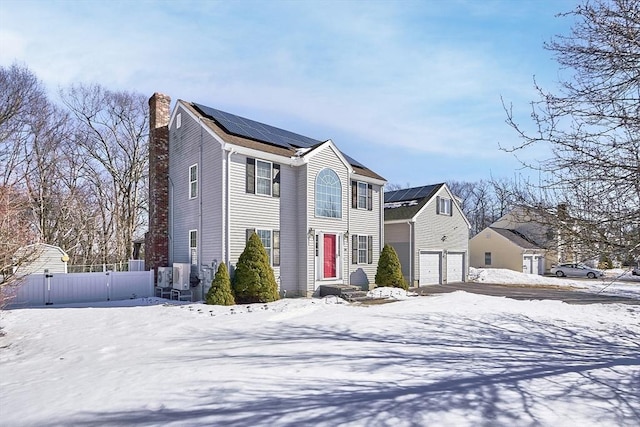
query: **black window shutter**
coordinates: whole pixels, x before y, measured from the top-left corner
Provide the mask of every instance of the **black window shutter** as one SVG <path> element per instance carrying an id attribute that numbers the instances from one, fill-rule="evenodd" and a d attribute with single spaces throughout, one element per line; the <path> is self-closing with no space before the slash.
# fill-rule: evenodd
<path id="1" fill-rule="evenodd" d="M 453 216 L 453 200 L 451 199 L 449 199 L 449 216 Z"/>
<path id="2" fill-rule="evenodd" d="M 373 185 L 369 184 L 368 185 L 367 192 L 368 190 L 367 197 L 367 207 L 369 211 L 373 210 L 372 190 L 372 186 Z"/>
<path id="3" fill-rule="evenodd" d="M 255 159 L 251 158 L 247 158 L 246 163 L 246 192 L 249 193 L 255 194 Z"/>
<path id="4" fill-rule="evenodd" d="M 441 197 L 437 196 L 436 201 L 436 213 L 439 214 L 440 214 L 440 198 Z"/>
<path id="5" fill-rule="evenodd" d="M 357 264 L 358 262 L 358 236 L 356 235 L 352 235 L 352 264 Z"/>
<path id="6" fill-rule="evenodd" d="M 368 264 L 372 264 L 373 262 L 373 236 L 368 236 L 368 242 L 367 240 L 368 247 L 367 245 L 368 255 Z"/>
<path id="7" fill-rule="evenodd" d="M 352 208 L 357 208 L 357 196 L 358 198 L 357 189 L 357 182 L 355 181 L 351 181 L 352 201 Z"/>
<path id="8" fill-rule="evenodd" d="M 275 197 L 280 197 L 280 165 L 274 163 L 273 166 L 272 192 L 272 196 Z"/>
<path id="9" fill-rule="evenodd" d="M 279 230 L 275 230 L 273 231 L 272 252 L 273 252 L 272 256 L 272 260 L 273 266 L 279 266 L 280 264 L 280 232 Z"/>
<path id="10" fill-rule="evenodd" d="M 246 230 L 246 241 L 248 242 L 251 236 L 255 231 L 255 228 L 249 228 L 247 229 Z"/>

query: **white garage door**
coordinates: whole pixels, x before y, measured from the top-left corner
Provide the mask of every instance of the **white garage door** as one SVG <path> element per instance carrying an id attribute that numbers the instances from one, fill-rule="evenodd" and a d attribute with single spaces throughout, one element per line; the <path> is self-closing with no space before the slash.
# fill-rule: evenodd
<path id="1" fill-rule="evenodd" d="M 419 282 L 420 286 L 426 285 L 441 284 L 441 253 L 420 252 L 420 273 Z"/>
<path id="2" fill-rule="evenodd" d="M 464 281 L 464 253 L 448 253 L 447 258 L 447 283 L 455 283 Z"/>
<path id="3" fill-rule="evenodd" d="M 544 257 L 540 255 L 523 255 L 523 273 L 533 274 L 544 275 Z"/>

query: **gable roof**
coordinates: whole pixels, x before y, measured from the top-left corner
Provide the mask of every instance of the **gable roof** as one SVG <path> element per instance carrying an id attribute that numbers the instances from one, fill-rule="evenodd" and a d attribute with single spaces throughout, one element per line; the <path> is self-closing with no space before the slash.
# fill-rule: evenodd
<path id="1" fill-rule="evenodd" d="M 312 150 L 327 142 L 318 140 L 226 112 L 199 104 L 180 101 L 180 104 L 186 107 L 193 113 L 202 119 L 202 123 L 222 138 L 228 143 L 286 157 L 293 157 L 299 155 L 299 150 Z M 345 160 L 350 164 L 355 174 L 384 181 L 382 177 L 346 154 L 340 151 Z"/>
<path id="2" fill-rule="evenodd" d="M 527 237 L 523 234 L 515 230 L 491 227 L 489 228 L 507 239 L 518 246 L 525 249 L 536 249 L 545 250 L 537 244 L 531 239 Z"/>
<path id="3" fill-rule="evenodd" d="M 408 220 L 414 217 L 442 187 L 444 183 L 438 184 L 399 190 L 385 192 L 384 196 L 385 200 L 384 207 L 384 221 L 397 220 Z"/>

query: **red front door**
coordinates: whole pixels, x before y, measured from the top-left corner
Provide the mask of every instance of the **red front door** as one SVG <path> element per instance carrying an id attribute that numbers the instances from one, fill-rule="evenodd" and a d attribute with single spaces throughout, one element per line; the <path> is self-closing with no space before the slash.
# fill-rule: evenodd
<path id="1" fill-rule="evenodd" d="M 324 278 L 336 278 L 336 234 L 324 234 L 323 248 L 324 252 Z"/>

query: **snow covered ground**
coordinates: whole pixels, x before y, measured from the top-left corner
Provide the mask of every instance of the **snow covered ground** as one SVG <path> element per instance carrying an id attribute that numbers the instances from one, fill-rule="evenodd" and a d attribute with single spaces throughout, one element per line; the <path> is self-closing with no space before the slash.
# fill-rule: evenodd
<path id="1" fill-rule="evenodd" d="M 287 299 L 268 304 L 227 307 L 174 303 L 154 298 L 85 306 L 11 310 L 0 313 L 4 336 L 0 338 L 0 425 L 5 426 L 257 426 L 625 426 L 637 426 L 640 419 L 640 305 L 611 304 L 570 305 L 557 301 L 520 301 L 461 292 L 419 297 L 383 288 L 375 294 L 387 293 L 396 303 L 365 306 L 346 304 L 334 297 L 319 299 Z M 532 277 L 517 273 L 513 284 L 551 280 L 553 284 L 594 287 L 603 283 Z M 499 283 L 512 273 L 496 270 L 475 270 L 478 282 Z M 606 288 L 640 298 L 640 282 L 629 279 Z"/>

